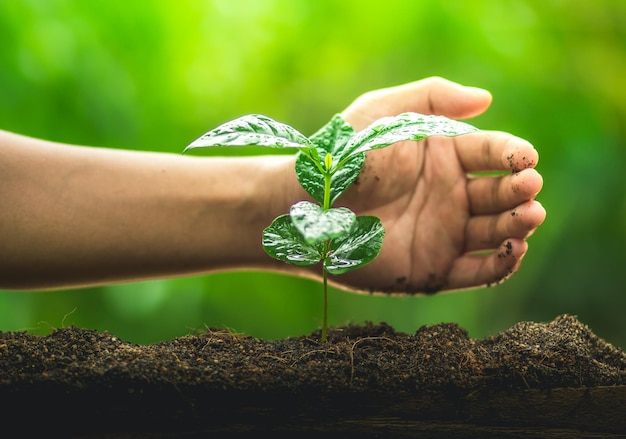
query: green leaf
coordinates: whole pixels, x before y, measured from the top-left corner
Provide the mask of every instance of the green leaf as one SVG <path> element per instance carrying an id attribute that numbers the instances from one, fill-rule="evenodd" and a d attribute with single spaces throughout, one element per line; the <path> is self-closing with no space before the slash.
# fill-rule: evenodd
<path id="1" fill-rule="evenodd" d="M 339 160 L 344 161 L 357 154 L 371 150 L 385 147 L 400 141 L 410 140 L 417 141 L 432 136 L 443 136 L 452 137 L 477 131 L 476 128 L 466 123 L 450 119 L 443 116 L 429 115 L 424 115 L 416 113 L 404 113 L 397 116 L 381 118 L 351 138 L 340 153 Z"/>
<path id="2" fill-rule="evenodd" d="M 330 200 L 331 206 L 336 200 L 357 178 L 361 171 L 366 155 L 358 155 L 342 164 L 341 168 L 337 169 L 338 159 L 347 142 L 356 131 L 337 113 L 327 124 L 311 136 L 310 140 L 316 147 L 318 158 L 317 164 L 312 161 L 301 152 L 296 159 L 296 174 L 301 185 L 318 203 L 323 204 L 324 192 L 324 177 L 319 168 L 325 169 L 324 159 L 329 152 L 332 156 L 335 169 L 331 178 L 331 189 Z"/>
<path id="3" fill-rule="evenodd" d="M 323 257 L 323 244 L 319 245 L 312 245 L 306 242 L 303 237 L 293 224 L 289 215 L 285 214 L 278 217 L 263 231 L 262 242 L 263 248 L 271 257 L 295 266 L 308 266 L 313 265 L 321 261 Z"/>
<path id="4" fill-rule="evenodd" d="M 307 201 L 303 201 L 295 204 L 291 207 L 290 216 L 293 224 L 303 237 L 308 244 L 314 244 L 336 238 L 346 234 L 350 231 L 355 221 L 356 215 L 349 209 L 343 207 L 324 210 L 318 205 Z"/>
<path id="5" fill-rule="evenodd" d="M 323 205 L 324 193 L 324 179 L 322 174 L 316 168 L 308 158 L 299 153 L 296 159 L 296 173 L 301 186 L 317 201 Z M 331 177 L 331 183 L 330 204 L 332 205 L 337 199 L 359 176 L 365 160 L 365 152 L 352 157 L 341 166 Z"/>
<path id="6" fill-rule="evenodd" d="M 333 156 L 337 156 L 338 151 L 342 150 L 351 137 L 356 131 L 344 120 L 340 114 L 335 114 L 330 121 L 310 137 L 310 140 L 318 149 L 320 157 L 324 158 L 328 152 Z"/>
<path id="7" fill-rule="evenodd" d="M 331 241 L 330 251 L 328 255 L 324 260 L 324 266 L 327 271 L 332 274 L 342 274 L 363 266 L 367 264 L 376 258 L 381 249 L 385 231 L 380 221 L 377 217 L 369 216 L 357 216 L 355 225 L 349 234 Z"/>
<path id="8" fill-rule="evenodd" d="M 292 127 L 262 115 L 247 115 L 223 124 L 201 136 L 186 147 L 183 153 L 191 149 L 218 146 L 246 146 L 250 145 L 279 148 L 313 148 L 312 144 L 307 137 Z"/>
<path id="9" fill-rule="evenodd" d="M 295 170 L 297 178 L 300 184 L 319 204 L 323 204 L 324 196 L 324 180 L 322 171 L 318 170 L 315 164 L 305 155 L 301 152 L 299 152 L 296 157 Z"/>

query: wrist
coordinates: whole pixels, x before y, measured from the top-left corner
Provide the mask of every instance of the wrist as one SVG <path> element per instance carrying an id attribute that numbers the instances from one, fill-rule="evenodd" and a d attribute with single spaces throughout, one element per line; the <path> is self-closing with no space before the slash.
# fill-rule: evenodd
<path id="1" fill-rule="evenodd" d="M 274 269 L 278 263 L 266 254 L 262 247 L 262 232 L 278 216 L 289 212 L 291 206 L 301 195 L 294 171 L 295 156 L 263 155 L 262 156 L 231 158 L 212 158 L 205 161 L 206 167 L 203 174 L 208 176 L 200 193 L 204 193 L 204 199 L 199 200 L 204 222 L 211 225 L 211 231 L 206 237 L 207 247 L 204 251 L 209 261 L 204 260 L 210 268 L 219 269 L 256 268 L 263 269 Z"/>

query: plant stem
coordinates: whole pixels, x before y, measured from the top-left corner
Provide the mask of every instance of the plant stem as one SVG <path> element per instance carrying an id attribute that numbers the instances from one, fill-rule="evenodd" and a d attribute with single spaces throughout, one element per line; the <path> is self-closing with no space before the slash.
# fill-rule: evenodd
<path id="1" fill-rule="evenodd" d="M 323 283 L 323 299 L 324 303 L 323 308 L 323 321 L 321 341 L 325 342 L 327 337 L 328 323 L 328 274 L 326 268 L 322 265 Z M 327 211 L 330 207 L 331 175 L 329 171 L 324 173 L 324 198 L 323 209 Z M 324 259 L 327 257 L 330 249 L 330 240 L 325 242 Z"/>
<path id="2" fill-rule="evenodd" d="M 323 297 L 324 295 L 323 302 L 324 302 L 323 309 L 323 322 L 321 340 L 322 343 L 326 342 L 327 337 L 328 325 L 328 293 L 327 270 L 323 267 Z"/>
<path id="3" fill-rule="evenodd" d="M 329 173 L 325 173 L 324 176 L 324 191 L 323 210 L 327 210 L 331 207 L 330 203 L 331 189 L 331 174 Z"/>

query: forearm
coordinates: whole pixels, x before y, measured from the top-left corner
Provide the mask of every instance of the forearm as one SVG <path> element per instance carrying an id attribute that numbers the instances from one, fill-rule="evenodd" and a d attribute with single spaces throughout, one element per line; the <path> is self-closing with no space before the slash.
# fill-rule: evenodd
<path id="1" fill-rule="evenodd" d="M 39 289 L 89 285 L 185 275 L 239 267 L 271 268 L 277 264 L 262 251 L 261 232 L 277 214 L 288 212 L 287 195 L 278 192 L 294 186 L 280 180 L 289 177 L 284 167 L 292 165 L 290 157 L 220 158 L 184 157 L 180 155 L 126 151 L 61 145 L 0 132 L 1 159 L 0 164 L 0 239 L 2 250 L 0 257 L 0 288 L 21 289 Z"/>

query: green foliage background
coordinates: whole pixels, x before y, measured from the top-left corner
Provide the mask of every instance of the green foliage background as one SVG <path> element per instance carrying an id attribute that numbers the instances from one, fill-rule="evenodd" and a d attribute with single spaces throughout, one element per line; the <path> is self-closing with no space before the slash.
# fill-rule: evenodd
<path id="1" fill-rule="evenodd" d="M 546 183 L 539 199 L 548 211 L 547 221 L 530 240 L 530 249 L 520 272 L 507 282 L 494 287 L 431 297 L 368 297 L 332 290 L 330 300 L 330 324 L 383 320 L 403 331 L 413 332 L 422 325 L 452 320 L 467 328 L 473 338 L 493 334 L 521 320 L 547 321 L 562 313 L 574 314 L 613 344 L 626 347 L 626 180 L 626 2 L 605 0 L 591 2 L 499 0 L 488 1 L 248 0 L 134 0 L 0 0 L 0 128 L 56 141 L 117 148 L 179 152 L 195 137 L 227 120 L 248 113 L 263 113 L 311 134 L 361 93 L 434 75 L 491 90 L 495 99 L 490 112 L 471 121 L 480 128 L 508 131 L 532 141 L 541 154 L 539 167 Z M 45 292 L 0 292 L 0 330 L 29 330 L 39 334 L 67 324 L 109 331 L 128 340 L 146 344 L 216 326 L 270 339 L 306 333 L 321 325 L 322 301 L 320 284 L 266 273 L 227 273 L 216 275 L 78 290 Z"/>

